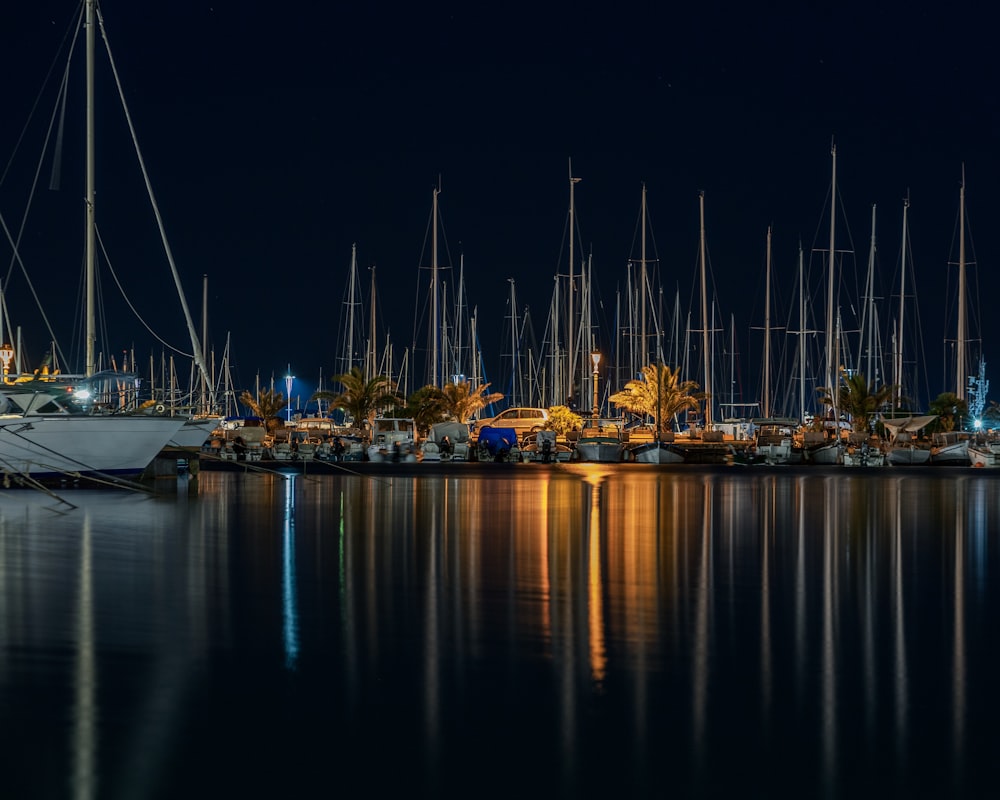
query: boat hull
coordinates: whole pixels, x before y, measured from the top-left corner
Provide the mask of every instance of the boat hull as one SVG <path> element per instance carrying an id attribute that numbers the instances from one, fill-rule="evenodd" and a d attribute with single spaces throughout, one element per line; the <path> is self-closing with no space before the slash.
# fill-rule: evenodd
<path id="1" fill-rule="evenodd" d="M 965 440 L 940 447 L 931 450 L 930 462 L 935 465 L 950 466 L 968 466 L 970 462 L 969 451 L 969 442 Z"/>
<path id="2" fill-rule="evenodd" d="M 607 463 L 621 463 L 624 449 L 621 440 L 595 439 L 581 439 L 576 443 L 577 460 L 586 462 Z"/>
<path id="3" fill-rule="evenodd" d="M 67 416 L 0 417 L 0 464 L 6 471 L 26 475 L 41 480 L 79 475 L 139 476 L 185 424 L 185 418 L 136 415 L 132 416 Z"/>
<path id="4" fill-rule="evenodd" d="M 887 455 L 887 460 L 889 464 L 900 466 L 924 465 L 930 463 L 931 453 L 929 449 L 912 446 L 897 446 L 890 449 Z"/>
<path id="5" fill-rule="evenodd" d="M 657 464 L 679 464 L 684 463 L 685 459 L 683 452 L 664 442 L 649 442 L 634 446 L 631 451 L 636 463 Z"/>
<path id="6" fill-rule="evenodd" d="M 805 455 L 808 462 L 813 464 L 822 465 L 836 465 L 842 463 L 842 449 L 837 442 L 832 442 L 828 444 L 817 446 L 806 451 Z"/>
<path id="7" fill-rule="evenodd" d="M 200 450 L 209 439 L 214 431 L 221 426 L 225 418 L 221 416 L 213 416 L 209 417 L 196 417 L 187 419 L 177 432 L 173 435 L 168 443 L 170 447 L 193 450 Z"/>
<path id="8" fill-rule="evenodd" d="M 983 468 L 995 468 L 1000 466 L 1000 447 L 992 446 L 984 446 L 970 445 L 968 448 L 969 463 L 974 467 Z"/>

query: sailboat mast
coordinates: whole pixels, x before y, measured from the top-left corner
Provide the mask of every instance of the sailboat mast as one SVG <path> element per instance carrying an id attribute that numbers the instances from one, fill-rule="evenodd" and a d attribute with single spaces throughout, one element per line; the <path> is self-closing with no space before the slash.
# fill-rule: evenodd
<path id="1" fill-rule="evenodd" d="M 464 256 L 464 252 L 460 257 L 458 290 L 456 300 L 455 347 L 454 370 L 456 375 L 465 375 L 463 360 L 463 342 L 462 338 L 465 316 Z"/>
<path id="2" fill-rule="evenodd" d="M 511 378 L 511 406 L 518 406 L 520 397 L 518 390 L 518 381 L 517 334 L 517 316 L 515 290 L 515 283 L 513 278 L 509 278 L 510 290 L 511 322 L 511 367 L 512 371 Z"/>
<path id="3" fill-rule="evenodd" d="M 699 194 L 700 227 L 700 273 L 701 295 L 701 313 L 703 332 L 703 353 L 704 389 L 706 397 L 705 412 L 705 430 L 711 429 L 712 423 L 711 407 L 712 409 L 710 370 L 710 335 L 707 304 L 706 244 L 705 243 L 704 196 L 703 190 Z"/>
<path id="4" fill-rule="evenodd" d="M 772 251 L 772 229 L 770 225 L 767 230 L 766 251 L 766 279 L 765 302 L 765 336 L 764 359 L 763 416 L 768 419 L 771 415 L 770 404 L 770 323 L 771 273 Z"/>
<path id="5" fill-rule="evenodd" d="M 208 280 L 207 275 L 203 275 L 202 312 L 202 338 L 201 343 L 203 348 L 202 357 L 207 363 L 207 353 L 204 348 L 207 348 L 208 328 Z M 205 371 L 200 373 L 200 412 L 205 414 L 209 413 L 208 398 L 208 388 Z M 213 397 L 213 406 L 215 405 Z"/>
<path id="6" fill-rule="evenodd" d="M 735 349 L 735 315 L 731 313 L 730 344 L 730 416 L 735 416 L 735 365 L 736 356 Z M 658 403 L 659 401 L 659 386 L 658 388 Z"/>
<path id="7" fill-rule="evenodd" d="M 965 239 L 965 181 L 963 164 L 960 191 L 959 267 L 958 296 L 958 317 L 956 359 L 956 395 L 961 400 L 965 400 L 966 388 L 966 347 L 967 331 L 966 308 L 966 262 Z"/>
<path id="8" fill-rule="evenodd" d="M 903 222 L 900 279 L 900 297 L 898 327 L 897 358 L 894 383 L 896 387 L 896 408 L 900 406 L 903 389 L 903 377 L 904 363 L 903 356 L 905 293 L 906 289 L 906 266 L 908 234 L 908 217 L 909 197 L 904 199 L 903 212 Z"/>
<path id="9" fill-rule="evenodd" d="M 432 252 L 431 303 L 431 322 L 430 335 L 432 339 L 432 364 L 430 384 L 435 387 L 439 387 L 438 366 L 439 355 L 438 350 L 439 315 L 438 302 L 438 197 L 441 188 L 435 187 L 433 194 Z"/>
<path id="10" fill-rule="evenodd" d="M 640 319 L 641 323 L 640 356 L 639 368 L 646 365 L 648 359 L 647 330 L 647 271 L 646 248 L 647 204 L 647 192 L 645 184 L 642 184 L 642 212 L 641 235 L 641 268 L 639 294 L 641 301 Z"/>
<path id="11" fill-rule="evenodd" d="M 365 376 L 366 380 L 371 380 L 376 375 L 377 365 L 376 324 L 376 268 L 373 264 L 371 267 L 371 274 L 369 336 L 369 344 L 370 356 L 368 365 Z"/>
<path id="12" fill-rule="evenodd" d="M 836 369 L 833 362 L 834 332 L 835 321 L 834 316 L 835 264 L 836 185 L 836 146 L 831 145 L 832 167 L 831 200 L 829 255 L 826 340 L 825 344 L 826 374 L 827 385 L 835 398 L 837 393 Z"/>
<path id="13" fill-rule="evenodd" d="M 354 364 L 355 311 L 354 306 L 356 294 L 356 279 L 357 275 L 356 252 L 356 243 L 352 243 L 352 252 L 349 279 L 348 300 L 348 327 L 345 345 L 344 362 L 344 371 L 349 372 Z"/>
<path id="14" fill-rule="evenodd" d="M 96 317 L 96 229 L 95 206 L 95 144 L 94 140 L 95 118 L 94 68 L 95 54 L 95 0 L 86 0 L 85 13 L 86 57 L 86 273 L 85 277 L 86 291 L 85 375 L 89 377 L 95 373 Z"/>
<path id="15" fill-rule="evenodd" d="M 877 383 L 877 376 L 874 370 L 874 352 L 875 346 L 874 329 L 875 323 L 874 316 L 875 312 L 874 297 L 874 275 L 876 251 L 876 205 L 872 204 L 872 217 L 867 286 L 866 291 L 867 295 L 866 306 L 864 315 L 865 323 L 865 346 L 867 351 L 865 376 L 867 380 L 873 384 Z"/>
<path id="16" fill-rule="evenodd" d="M 574 390 L 574 346 L 575 335 L 573 291 L 574 285 L 574 250 L 575 228 L 575 185 L 582 179 L 573 177 L 572 171 L 571 160 L 569 160 L 569 175 L 570 195 L 569 218 L 569 251 L 568 294 L 567 344 L 567 357 L 568 367 L 566 373 L 568 382 L 567 396 L 572 398 Z"/>
<path id="17" fill-rule="evenodd" d="M 804 422 L 806 410 L 805 393 L 806 381 L 805 377 L 806 357 L 804 336 L 805 332 L 805 297 L 803 281 L 804 277 L 804 257 L 803 250 L 800 240 L 799 253 L 799 365 L 800 388 L 799 407 L 800 411 L 799 416 L 800 421 Z"/>

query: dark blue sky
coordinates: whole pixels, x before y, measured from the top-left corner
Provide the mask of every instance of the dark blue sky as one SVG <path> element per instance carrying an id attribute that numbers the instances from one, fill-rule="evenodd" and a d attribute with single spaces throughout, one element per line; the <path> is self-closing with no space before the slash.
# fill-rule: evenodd
<path id="1" fill-rule="evenodd" d="M 774 264 L 783 318 L 791 296 L 798 245 L 826 247 L 831 138 L 837 141 L 843 248 L 850 233 L 859 270 L 866 266 L 872 203 L 879 208 L 880 278 L 889 294 L 898 256 L 901 201 L 908 191 L 930 393 L 945 389 L 940 357 L 955 282 L 949 272 L 963 161 L 982 302 L 996 295 L 998 141 L 1000 112 L 985 12 L 849 5 L 817 11 L 800 6 L 779 10 L 714 3 L 667 11 L 664 4 L 505 4 L 484 9 L 467 4 L 333 8 L 329 3 L 184 2 L 162 6 L 105 0 L 103 14 L 169 238 L 194 312 L 201 319 L 201 275 L 209 276 L 211 345 L 220 353 L 229 332 L 237 378 L 245 387 L 291 368 L 302 377 L 337 372 L 336 338 L 352 242 L 357 243 L 360 267 L 376 264 L 382 315 L 400 349 L 410 343 L 432 189 L 440 176 L 442 216 L 452 264 L 464 253 L 470 303 L 478 305 L 486 365 L 499 375 L 508 278 L 542 330 L 556 271 L 565 271 L 564 227 L 568 201 L 567 158 L 573 158 L 580 237 L 593 256 L 598 290 L 609 305 L 638 246 L 635 239 L 641 184 L 648 187 L 652 231 L 665 285 L 678 288 L 686 307 L 697 275 L 698 191 L 706 192 L 708 251 L 722 315 L 735 315 L 747 392 L 758 380 L 765 230 L 774 227 Z M 99 222 L 112 263 L 143 318 L 169 342 L 185 347 L 186 334 L 103 62 L 99 111 Z M 72 350 L 82 242 L 80 111 L 77 90 L 69 102 L 60 193 L 38 192 L 22 251 L 65 350 Z M 0 148 L 11 154 L 46 74 L 75 12 L 75 0 L 38 0 L 7 11 L 0 39 L 6 93 Z M 19 221 L 55 95 L 48 92 L 0 189 L 0 210 L 11 228 Z M 108 348 L 135 348 L 141 359 L 162 351 L 149 334 L 109 298 Z M 31 354 L 43 353 L 48 338 L 15 275 L 8 290 Z M 989 362 L 997 323 L 985 319 L 984 350 Z M 80 89 L 81 67 L 70 79 Z"/>

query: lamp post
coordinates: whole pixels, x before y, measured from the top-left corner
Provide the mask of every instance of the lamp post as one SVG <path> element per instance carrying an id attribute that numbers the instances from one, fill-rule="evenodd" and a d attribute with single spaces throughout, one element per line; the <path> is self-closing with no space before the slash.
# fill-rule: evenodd
<path id="1" fill-rule="evenodd" d="M 598 377 L 599 365 L 601 358 L 601 353 L 594 349 L 591 355 L 593 370 L 592 376 L 593 382 L 592 416 L 595 426 L 598 415 Z"/>
<path id="2" fill-rule="evenodd" d="M 2 376 L 3 382 L 7 383 L 11 363 L 15 357 L 15 352 L 11 345 L 5 343 L 0 349 L 0 361 L 2 361 Z"/>
<path id="3" fill-rule="evenodd" d="M 287 415 L 287 419 L 290 423 L 291 417 L 291 396 L 292 386 L 294 378 L 291 374 L 290 369 L 290 363 L 288 366 L 288 370 L 285 377 L 286 391 L 286 396 L 287 402 L 286 407 Z"/>

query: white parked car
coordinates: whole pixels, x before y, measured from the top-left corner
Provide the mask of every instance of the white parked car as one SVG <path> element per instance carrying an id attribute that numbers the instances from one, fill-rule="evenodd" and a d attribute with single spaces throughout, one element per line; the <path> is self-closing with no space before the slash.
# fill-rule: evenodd
<path id="1" fill-rule="evenodd" d="M 506 410 L 492 418 L 477 421 L 472 428 L 472 437 L 477 439 L 480 430 L 484 427 L 505 428 L 514 429 L 520 441 L 525 434 L 534 433 L 543 430 L 548 420 L 548 410 L 543 408 L 521 407 L 514 407 Z"/>

